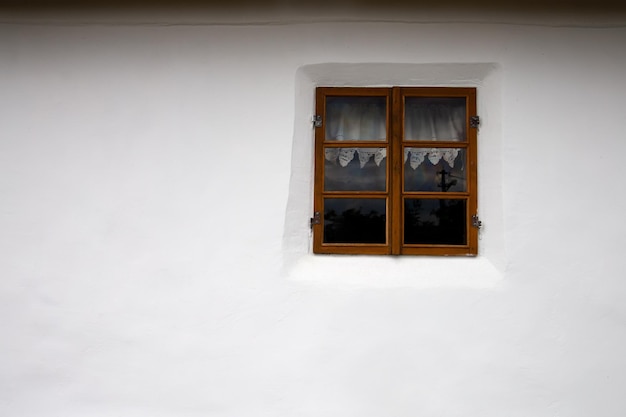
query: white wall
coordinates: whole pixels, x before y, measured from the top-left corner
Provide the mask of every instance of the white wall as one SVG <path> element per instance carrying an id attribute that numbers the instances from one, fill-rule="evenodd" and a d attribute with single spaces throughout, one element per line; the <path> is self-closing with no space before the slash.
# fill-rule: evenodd
<path id="1" fill-rule="evenodd" d="M 0 28 L 0 410 L 2 416 L 447 416 L 623 416 L 626 406 L 622 388 L 626 382 L 626 318 L 625 295 L 626 198 L 622 193 L 626 81 L 626 29 L 620 24 L 492 18 L 449 19 L 435 23 L 422 16 L 362 22 L 307 18 L 249 23 L 188 15 L 189 22 L 163 24 L 163 19 L 101 19 L 88 14 L 80 18 L 3 19 Z M 483 126 L 480 135 L 480 211 L 485 227 L 478 259 L 456 259 L 311 256 L 307 245 L 310 198 L 312 88 L 316 85 L 352 84 L 363 85 L 416 84 L 477 85 Z"/>

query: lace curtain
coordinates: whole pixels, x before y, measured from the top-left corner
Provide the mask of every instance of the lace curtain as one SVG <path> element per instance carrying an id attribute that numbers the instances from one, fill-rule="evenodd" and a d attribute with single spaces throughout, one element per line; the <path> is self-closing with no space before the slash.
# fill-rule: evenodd
<path id="1" fill-rule="evenodd" d="M 418 168 L 426 159 L 433 165 L 437 165 L 440 161 L 442 159 L 448 164 L 450 168 L 454 168 L 455 161 L 459 154 L 460 150 L 459 148 L 433 148 L 429 149 L 419 148 L 404 148 L 404 164 L 408 159 L 410 167 L 414 170 Z"/>
<path id="2" fill-rule="evenodd" d="M 345 167 L 353 160 L 358 157 L 360 167 L 362 168 L 373 158 L 375 164 L 379 166 L 386 157 L 386 148 L 325 148 L 325 159 L 332 162 L 337 162 L 340 166 Z M 404 148 L 404 164 L 408 159 L 410 167 L 414 170 L 418 168 L 426 159 L 433 165 L 437 165 L 442 158 L 451 168 L 454 168 L 455 161 L 459 154 L 460 148 L 432 148 L 428 149 L 422 148 Z"/>

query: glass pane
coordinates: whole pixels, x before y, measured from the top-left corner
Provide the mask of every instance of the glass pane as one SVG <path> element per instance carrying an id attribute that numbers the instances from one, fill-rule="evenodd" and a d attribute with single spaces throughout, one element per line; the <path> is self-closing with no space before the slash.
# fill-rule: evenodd
<path id="1" fill-rule="evenodd" d="M 406 97 L 405 102 L 405 122 L 404 139 L 408 140 L 465 141 L 466 133 L 466 99 L 463 97 L 441 98 L 411 97 Z"/>
<path id="2" fill-rule="evenodd" d="M 466 200 L 460 199 L 405 199 L 404 206 L 404 244 L 435 244 L 462 245 L 466 244 Z"/>
<path id="3" fill-rule="evenodd" d="M 386 97 L 327 97 L 326 102 L 325 137 L 327 141 L 346 141 L 355 140 L 370 141 L 382 141 L 386 140 Z"/>
<path id="4" fill-rule="evenodd" d="M 466 160 L 466 149 L 462 148 L 420 148 L 404 147 L 404 191 L 411 191 L 463 192 L 467 191 Z"/>
<path id="5" fill-rule="evenodd" d="M 386 148 L 325 148 L 324 175 L 324 191 L 385 191 L 386 187 Z"/>
<path id="6" fill-rule="evenodd" d="M 324 243 L 363 243 L 386 244 L 386 199 L 365 199 L 359 198 L 349 199 L 327 198 L 324 201 Z"/>

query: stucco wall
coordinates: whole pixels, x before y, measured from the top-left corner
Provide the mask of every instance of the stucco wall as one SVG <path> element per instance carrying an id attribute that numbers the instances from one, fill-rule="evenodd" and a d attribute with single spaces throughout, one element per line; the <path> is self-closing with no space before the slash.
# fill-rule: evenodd
<path id="1" fill-rule="evenodd" d="M 622 416 L 626 410 L 623 387 L 626 383 L 625 235 L 626 198 L 622 192 L 626 82 L 626 28 L 615 24 L 476 18 L 434 21 L 397 15 L 399 21 L 279 20 L 249 23 L 187 15 L 187 21 L 108 19 L 4 19 L 0 25 L 0 413 L 4 416 L 514 416 Z M 485 226 L 478 258 L 429 258 L 329 257 L 310 255 L 307 221 L 311 210 L 312 91 L 315 85 L 471 85 L 476 86 L 483 124 L 480 134 L 480 213 Z"/>

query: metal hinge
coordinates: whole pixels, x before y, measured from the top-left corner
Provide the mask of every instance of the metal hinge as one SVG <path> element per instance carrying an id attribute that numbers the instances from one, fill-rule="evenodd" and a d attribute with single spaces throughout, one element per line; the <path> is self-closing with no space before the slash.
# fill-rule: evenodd
<path id="1" fill-rule="evenodd" d="M 314 216 L 311 218 L 310 219 L 310 225 L 311 229 L 316 225 L 322 224 L 321 223 L 321 216 L 319 211 L 315 211 L 317 212 L 314 212 Z"/>
<path id="2" fill-rule="evenodd" d="M 322 127 L 322 116 L 318 115 L 314 115 L 312 119 L 313 125 L 314 127 L 319 128 L 317 127 Z"/>
<path id="3" fill-rule="evenodd" d="M 472 218 L 472 226 L 478 229 L 480 229 L 482 226 L 482 222 L 479 218 L 478 215 L 473 215 Z"/>
<path id="4" fill-rule="evenodd" d="M 478 128 L 480 124 L 480 117 L 478 116 L 471 116 L 470 119 L 470 127 L 474 128 Z"/>

